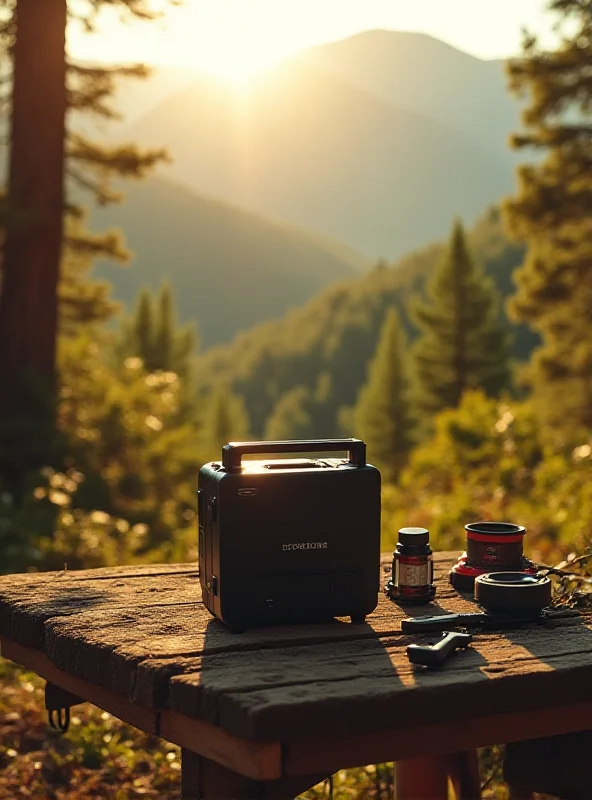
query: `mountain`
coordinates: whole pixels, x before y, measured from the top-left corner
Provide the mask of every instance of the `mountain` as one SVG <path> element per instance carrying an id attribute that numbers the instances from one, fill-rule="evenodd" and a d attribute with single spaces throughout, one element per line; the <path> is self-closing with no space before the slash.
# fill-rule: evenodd
<path id="1" fill-rule="evenodd" d="M 512 154 L 507 147 L 508 134 L 520 128 L 520 107 L 508 91 L 503 61 L 476 58 L 426 34 L 384 30 L 364 31 L 345 39 L 311 48 L 301 55 L 305 61 L 387 102 L 427 115 L 496 153 L 511 158 Z"/>
<path id="2" fill-rule="evenodd" d="M 387 311 L 393 307 L 397 308 L 411 341 L 417 334 L 408 316 L 411 299 L 422 293 L 426 282 L 443 253 L 444 244 L 435 244 L 408 255 L 392 265 L 380 265 L 361 276 L 340 282 L 326 289 L 299 308 L 292 311 L 281 320 L 267 322 L 237 336 L 230 344 L 213 348 L 199 359 L 199 374 L 206 390 L 221 380 L 227 381 L 244 398 L 249 412 L 252 434 L 257 437 L 265 436 L 265 423 L 289 395 L 292 405 L 304 392 L 308 398 L 305 407 L 297 409 L 299 419 L 306 420 L 308 427 L 300 431 L 304 438 L 351 435 L 340 427 L 340 408 L 353 405 L 360 387 L 365 380 L 368 361 L 373 355 L 379 333 Z M 493 208 L 479 220 L 470 233 L 469 243 L 504 298 L 513 293 L 512 274 L 524 257 L 523 248 L 507 240 L 503 232 L 498 209 Z M 501 309 L 501 319 L 512 334 L 514 360 L 525 361 L 538 339 L 524 326 L 512 326 Z"/>
<path id="3" fill-rule="evenodd" d="M 126 243 L 135 255 L 131 266 L 123 268 L 101 263 L 95 267 L 94 274 L 111 282 L 114 288 L 113 296 L 129 307 L 143 285 L 158 287 L 163 278 L 171 279 L 180 319 L 197 323 L 202 344 L 206 346 L 229 340 L 239 331 L 267 319 L 281 317 L 287 310 L 304 302 L 330 283 L 358 274 L 368 266 L 366 259 L 343 246 L 297 228 L 272 221 L 205 196 L 199 195 L 162 177 L 154 176 L 143 181 L 122 185 L 125 200 L 121 204 L 91 211 L 90 226 L 97 231 L 115 227 L 124 230 Z"/>
<path id="4" fill-rule="evenodd" d="M 128 129 L 129 138 L 144 144 L 168 146 L 174 161 L 169 173 L 193 188 L 265 214 L 316 230 L 373 257 L 392 258 L 447 234 L 454 214 L 473 220 L 479 211 L 508 191 L 512 185 L 512 169 L 508 160 L 484 147 L 482 141 L 460 133 L 430 116 L 384 100 L 310 64 L 300 56 L 283 63 L 240 92 L 204 78 L 163 101 Z M 445 93 L 450 87 L 440 82 L 440 90 Z M 437 81 L 438 64 L 433 65 Z"/>
<path id="5" fill-rule="evenodd" d="M 77 132 L 101 141 L 119 141 L 123 135 L 126 140 L 126 129 L 168 97 L 192 84 L 198 77 L 196 71 L 186 67 L 170 65 L 152 66 L 149 76 L 144 79 L 120 77 L 114 80 L 114 92 L 109 104 L 121 118 L 119 119 L 106 120 L 84 113 L 74 113 L 69 121 L 70 127 Z"/>

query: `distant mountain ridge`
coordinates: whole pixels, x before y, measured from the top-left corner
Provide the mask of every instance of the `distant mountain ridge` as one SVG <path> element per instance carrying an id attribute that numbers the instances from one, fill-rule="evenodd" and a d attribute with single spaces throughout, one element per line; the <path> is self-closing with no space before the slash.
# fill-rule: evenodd
<path id="1" fill-rule="evenodd" d="M 126 244 L 134 254 L 132 264 L 125 268 L 99 263 L 94 273 L 114 284 L 113 296 L 129 307 L 143 285 L 157 289 L 164 277 L 171 281 L 181 321 L 195 321 L 204 347 L 230 340 L 237 332 L 268 319 L 279 318 L 290 309 L 301 304 L 328 285 L 363 272 L 370 265 L 366 259 L 342 245 L 288 225 L 275 222 L 209 197 L 199 195 L 165 178 L 154 176 L 141 182 L 123 185 L 124 199 L 121 204 L 93 210 L 90 220 L 94 231 L 116 226 L 124 231 Z"/>
<path id="2" fill-rule="evenodd" d="M 195 189 L 268 215 L 316 230 L 373 257 L 391 258 L 446 235 L 454 214 L 473 221 L 486 206 L 513 188 L 513 162 L 503 140 L 494 148 L 480 132 L 493 127 L 482 107 L 491 81 L 478 78 L 497 66 L 468 56 L 438 42 L 412 34 L 380 32 L 380 39 L 394 44 L 377 49 L 367 66 L 359 56 L 375 33 L 370 32 L 291 58 L 257 80 L 243 95 L 204 78 L 168 98 L 129 128 L 129 137 L 148 145 L 167 145 L 175 161 L 168 173 Z M 481 106 L 475 106 L 476 126 L 452 125 L 445 115 L 432 113 L 429 93 L 421 93 L 422 73 L 405 71 L 407 90 L 389 98 L 391 82 L 376 77 L 394 72 L 384 59 L 407 38 L 433 50 L 433 91 L 443 109 L 448 98 L 462 98 L 467 85 L 477 84 L 470 97 L 480 97 Z M 450 65 L 461 57 L 469 66 L 460 70 Z M 415 93 L 418 98 L 413 109 L 405 105 Z M 503 75 L 499 69 L 499 83 L 503 88 Z M 491 119 L 505 117 L 492 112 Z"/>
<path id="3" fill-rule="evenodd" d="M 341 40 L 311 48 L 300 55 L 304 60 L 335 75 L 389 103 L 395 102 L 405 108 L 429 115 L 452 129 L 481 143 L 481 147 L 492 147 L 498 152 L 505 147 L 508 134 L 520 125 L 520 106 L 507 90 L 503 61 L 479 59 L 426 34 L 372 29 Z"/>

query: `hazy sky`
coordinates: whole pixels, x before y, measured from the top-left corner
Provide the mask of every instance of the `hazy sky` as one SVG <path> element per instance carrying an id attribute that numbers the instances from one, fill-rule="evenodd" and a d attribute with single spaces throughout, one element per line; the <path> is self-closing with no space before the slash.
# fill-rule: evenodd
<path id="1" fill-rule="evenodd" d="M 425 32 L 481 58 L 505 57 L 519 52 L 522 26 L 540 33 L 550 29 L 550 20 L 544 12 L 546 0 L 183 0 L 181 7 L 167 12 L 166 22 L 123 25 L 114 14 L 103 14 L 100 35 L 89 37 L 75 30 L 70 31 L 69 49 L 78 57 L 189 65 L 236 77 L 245 76 L 278 59 L 311 45 L 341 38 L 363 30 L 379 28 Z"/>

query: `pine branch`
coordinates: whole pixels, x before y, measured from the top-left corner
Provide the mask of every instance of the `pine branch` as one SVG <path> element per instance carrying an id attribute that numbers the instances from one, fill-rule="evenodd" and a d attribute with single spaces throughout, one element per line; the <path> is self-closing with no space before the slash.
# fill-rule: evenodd
<path id="1" fill-rule="evenodd" d="M 119 10 L 119 15 L 122 21 L 127 21 L 134 18 L 147 21 L 161 18 L 164 14 L 162 7 L 163 3 L 159 3 L 161 9 L 157 8 L 154 0 L 86 0 L 85 7 L 68 8 L 69 19 L 79 22 L 87 32 L 93 32 L 98 15 L 102 8 L 106 6 Z M 178 5 L 178 0 L 163 0 L 171 5 Z"/>
<path id="2" fill-rule="evenodd" d="M 81 188 L 93 194 L 98 205 L 103 206 L 113 203 L 120 202 L 122 194 L 109 189 L 105 182 L 85 174 L 79 170 L 72 164 L 68 164 L 66 168 L 66 175 L 70 178 Z"/>
<path id="3" fill-rule="evenodd" d="M 85 212 L 81 207 L 76 204 L 66 203 L 64 210 L 65 215 L 74 221 L 83 220 L 86 216 Z"/>
<path id="4" fill-rule="evenodd" d="M 124 263 L 128 262 L 131 256 L 130 252 L 124 249 L 121 236 L 118 231 L 111 230 L 103 234 L 66 234 L 64 238 L 64 243 L 67 248 L 77 255 L 86 256 L 90 258 L 101 257 L 108 258 L 119 263 Z"/>
<path id="5" fill-rule="evenodd" d="M 67 66 L 68 84 L 68 106 L 72 110 L 90 113 L 105 119 L 120 120 L 123 116 L 107 102 L 114 96 L 116 79 L 122 77 L 143 79 L 149 76 L 151 71 L 145 66 L 141 64 L 122 66 L 103 67 L 96 65 L 82 65 L 70 61 Z"/>
<path id="6" fill-rule="evenodd" d="M 10 38 L 14 35 L 16 26 L 14 18 L 11 12 L 10 15 L 5 19 L 0 21 L 0 39 L 5 38 Z"/>
<path id="7" fill-rule="evenodd" d="M 88 168 L 99 170 L 105 175 L 117 175 L 121 177 L 142 177 L 152 168 L 160 162 L 169 162 L 169 156 L 164 148 L 142 151 L 132 144 L 121 145 L 113 147 L 103 147 L 92 142 L 79 134 L 70 134 L 68 143 L 67 152 L 68 157 L 74 159 Z"/>
<path id="8" fill-rule="evenodd" d="M 96 80 L 100 80 L 107 76 L 111 79 L 118 77 L 133 77 L 142 79 L 150 76 L 152 69 L 143 64 L 117 65 L 107 65 L 103 66 L 95 65 L 81 64 L 74 62 L 68 62 L 67 67 L 68 74 Z"/>

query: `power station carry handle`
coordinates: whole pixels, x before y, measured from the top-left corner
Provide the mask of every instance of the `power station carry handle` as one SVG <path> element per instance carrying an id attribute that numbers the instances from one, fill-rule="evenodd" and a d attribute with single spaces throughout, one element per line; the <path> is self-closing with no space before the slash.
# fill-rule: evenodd
<path id="1" fill-rule="evenodd" d="M 228 472 L 239 471 L 241 467 L 242 456 L 249 454 L 262 454 L 320 452 L 326 452 L 347 451 L 350 464 L 360 467 L 366 466 L 366 444 L 358 439 L 351 438 L 347 439 L 332 439 L 272 441 L 264 442 L 230 442 L 222 447 L 222 461 L 224 469 Z"/>

